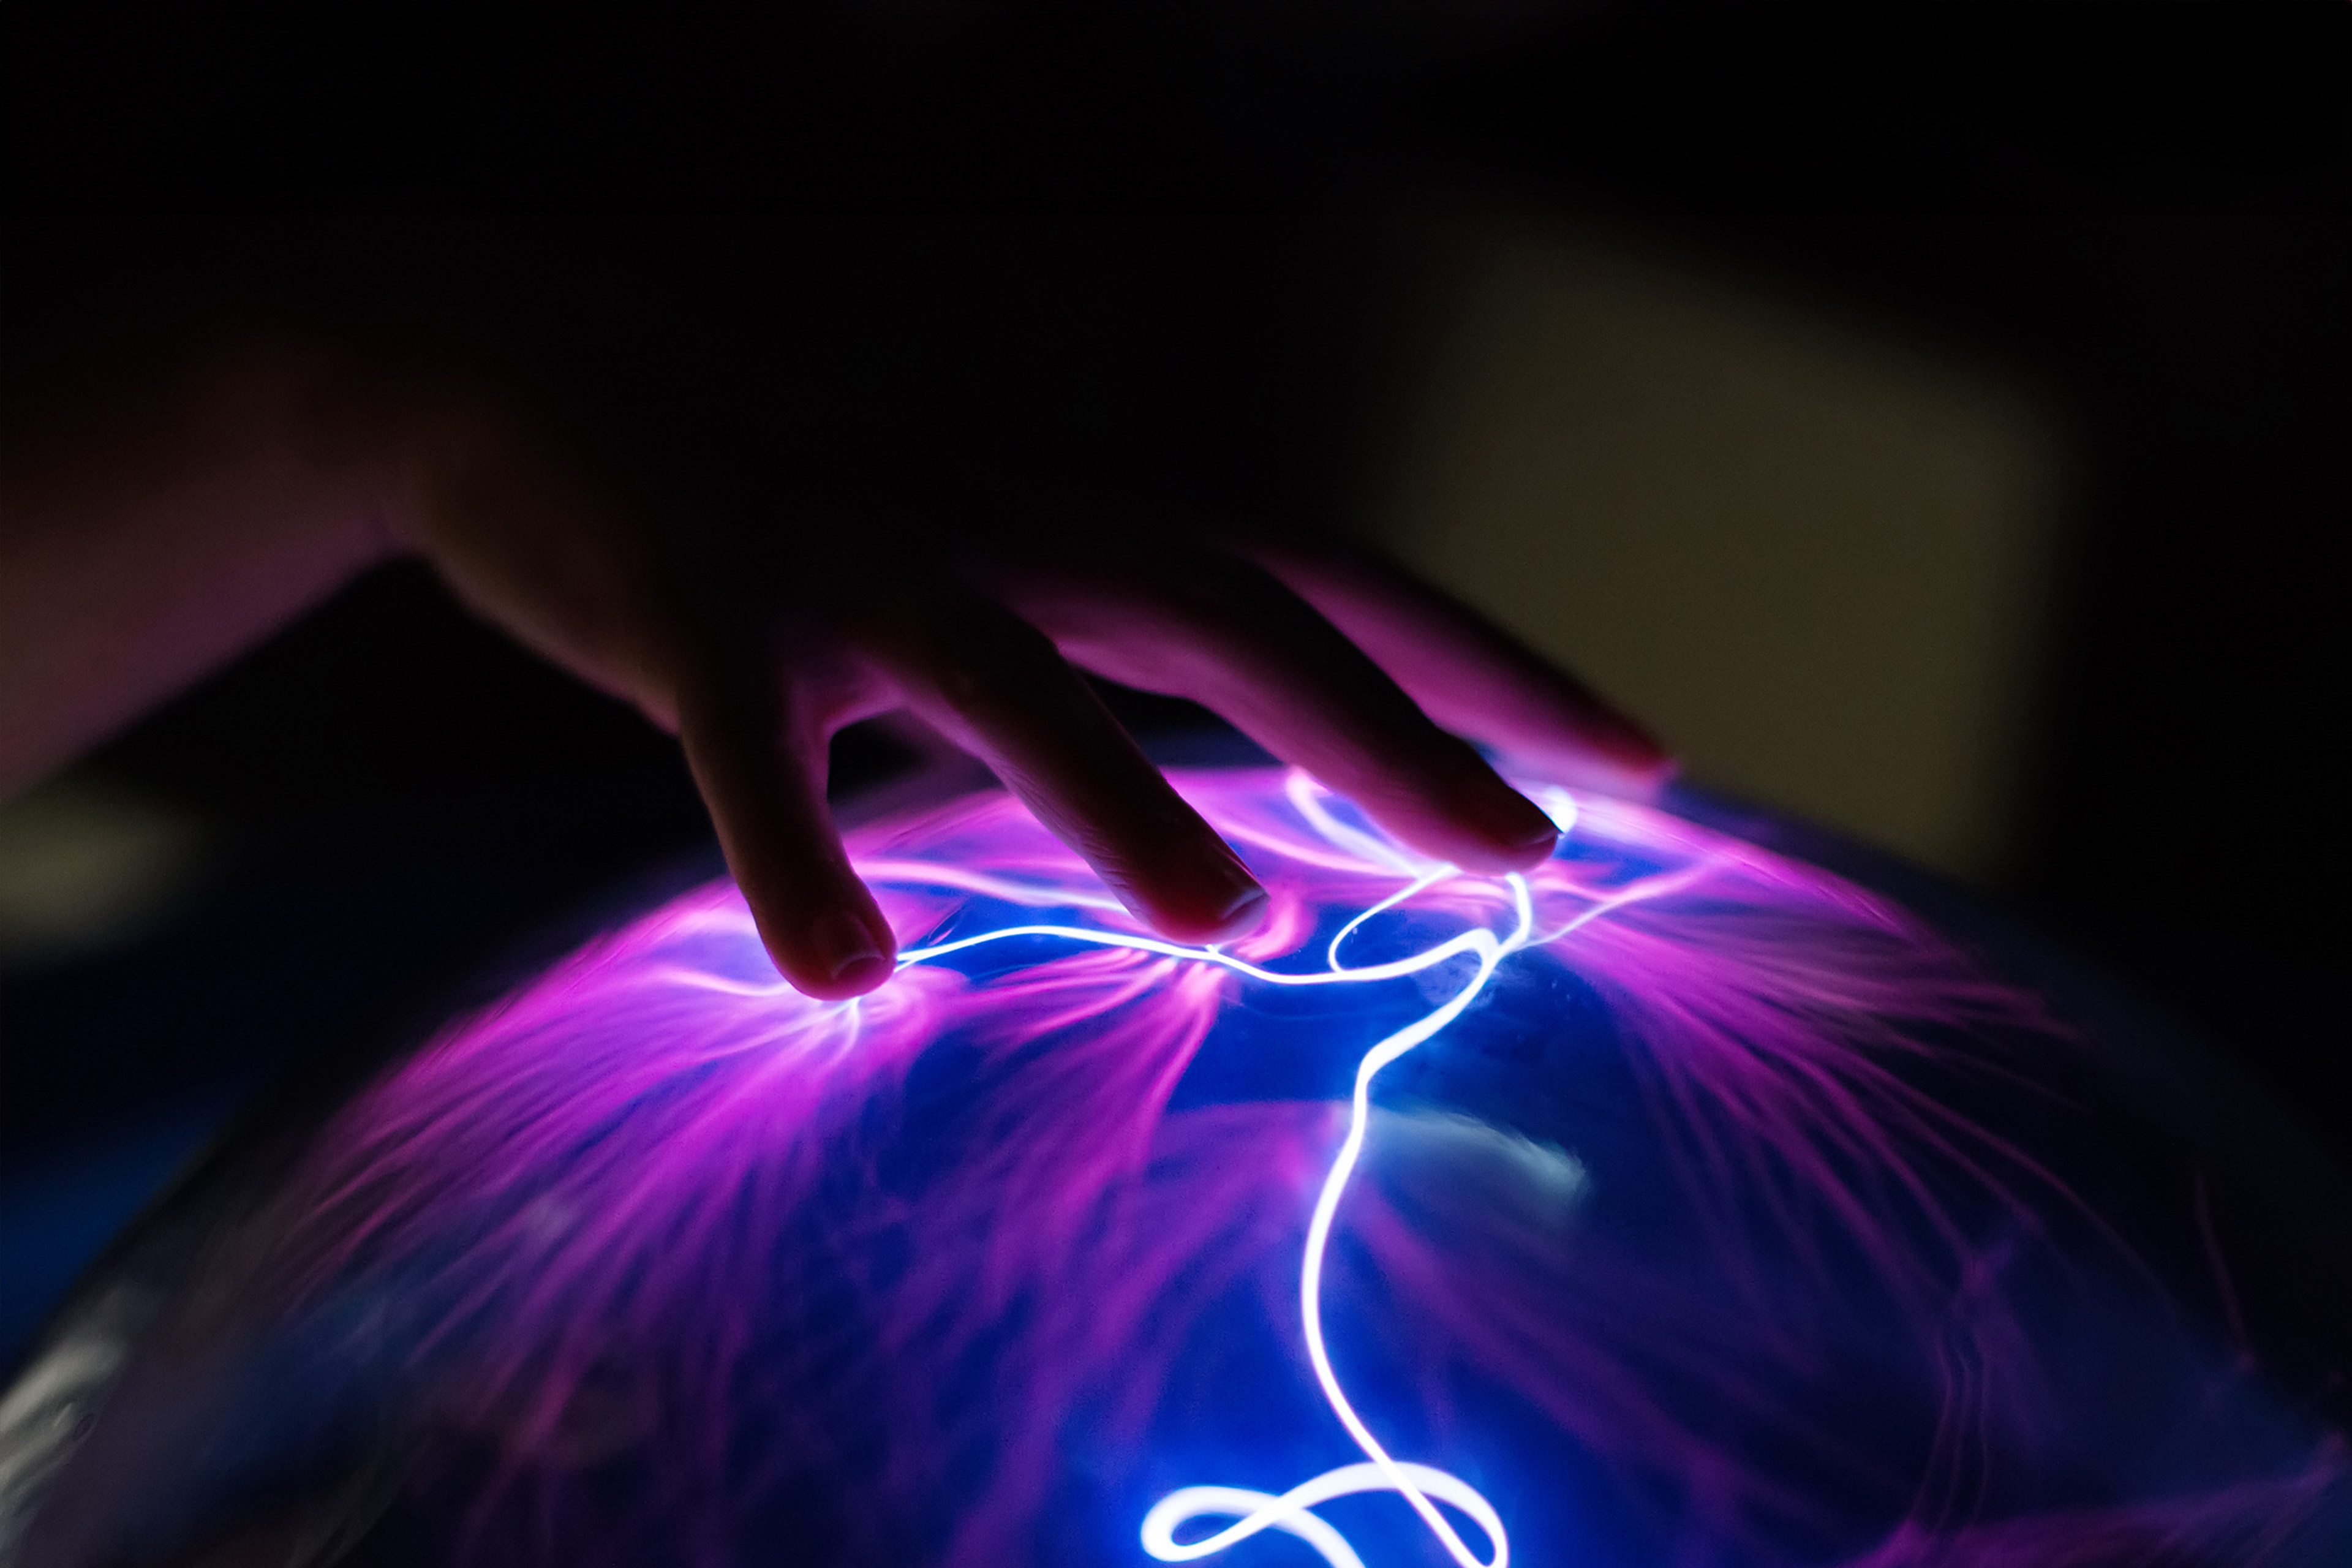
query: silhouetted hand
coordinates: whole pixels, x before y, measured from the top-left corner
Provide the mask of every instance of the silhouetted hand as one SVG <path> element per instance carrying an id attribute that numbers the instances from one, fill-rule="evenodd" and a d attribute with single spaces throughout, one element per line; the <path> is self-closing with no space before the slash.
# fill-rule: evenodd
<path id="1" fill-rule="evenodd" d="M 1255 924 L 1265 897 L 1235 856 L 1157 773 L 1078 674 L 1078 666 L 1139 688 L 1197 700 L 1360 805 L 1405 843 L 1469 869 L 1498 872 L 1536 864 L 1554 845 L 1552 824 L 1449 729 L 1488 742 L 1558 778 L 1629 792 L 1649 788 L 1668 768 L 1655 744 L 1580 687 L 1466 609 L 1370 559 L 1294 545 L 1002 537 L 943 552 L 880 546 L 791 518 L 789 476 L 779 476 L 780 516 L 755 568 L 716 547 L 716 535 L 663 510 L 598 438 L 478 359 L 353 349 L 280 336 L 215 343 L 160 381 L 42 416 L 11 431 L 5 512 L 0 512 L 0 614 L 25 604 L 33 638 L 0 637 L 0 711 L 29 718 L 0 762 L 0 780 L 57 763 L 92 724 L 58 706 L 82 700 L 110 728 L 389 554 L 422 554 L 469 606 L 566 669 L 631 703 L 679 735 L 729 859 L 782 973 L 810 995 L 844 998 L 877 986 L 892 972 L 892 933 L 848 862 L 824 801 L 827 742 L 845 724 L 902 708 L 980 757 L 1146 921 L 1180 941 L 1222 941 Z M 74 642 L 95 635 L 59 605 L 112 604 L 126 593 L 154 610 L 133 627 L 100 616 L 136 647 L 97 647 L 112 680 L 73 691 Z"/>

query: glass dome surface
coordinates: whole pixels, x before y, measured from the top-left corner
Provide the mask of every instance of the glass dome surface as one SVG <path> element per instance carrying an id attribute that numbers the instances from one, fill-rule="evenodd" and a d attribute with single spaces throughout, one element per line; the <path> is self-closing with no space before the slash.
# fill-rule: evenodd
<path id="1" fill-rule="evenodd" d="M 856 1003 L 815 1003 L 782 985 L 726 880 L 669 898 L 396 1059 L 310 1129 L 194 1183 L 86 1285 L 0 1403 L 0 1551 L 23 1564 L 792 1563 L 1381 1564 L 2315 1564 L 2352 1559 L 2352 1473 L 2339 1429 L 2343 1341 L 2328 1330 L 2342 1194 L 2153 1025 L 1987 917 L 1835 872 L 1770 824 L 1527 785 L 1566 831 L 1554 858 L 1524 878 L 1475 878 L 1414 857 L 1298 773 L 1229 769 L 1175 775 L 1273 895 L 1263 928 L 1214 950 L 1155 938 L 1008 796 L 984 793 L 856 828 L 850 847 L 899 935 L 899 973 Z"/>

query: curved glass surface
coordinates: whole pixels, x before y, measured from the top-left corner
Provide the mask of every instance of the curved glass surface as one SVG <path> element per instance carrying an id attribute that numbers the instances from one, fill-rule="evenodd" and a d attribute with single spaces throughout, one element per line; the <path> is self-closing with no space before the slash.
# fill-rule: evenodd
<path id="1" fill-rule="evenodd" d="M 1255 769 L 1176 775 L 1274 895 L 1264 928 L 1218 950 L 1154 938 L 1009 798 L 985 794 L 856 829 L 851 846 L 905 949 L 898 976 L 856 1003 L 814 1003 L 779 983 L 730 883 L 708 884 L 635 919 L 394 1062 L 301 1138 L 215 1170 L 93 1279 L 0 1405 L 0 1542 L 23 1563 L 1152 1563 L 1954 1565 L 2338 1563 L 2352 1542 L 2352 1473 L 2339 1430 L 2343 1343 L 2307 1306 L 2340 1276 L 2341 1191 L 2195 1062 L 2057 970 L 2003 955 L 2000 942 L 1688 815 L 1531 784 L 1566 831 L 1556 857 L 1526 878 L 1473 878 L 1415 858 L 1300 774 Z"/>

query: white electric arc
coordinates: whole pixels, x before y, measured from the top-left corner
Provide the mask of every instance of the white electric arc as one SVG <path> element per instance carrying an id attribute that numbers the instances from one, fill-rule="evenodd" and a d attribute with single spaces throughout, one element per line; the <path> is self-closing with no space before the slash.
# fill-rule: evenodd
<path id="1" fill-rule="evenodd" d="M 1332 1469 L 1278 1494 L 1240 1487 L 1192 1486 L 1167 1494 L 1148 1511 L 1139 1529 L 1144 1551 L 1164 1563 L 1213 1556 L 1268 1530 L 1287 1533 L 1307 1543 L 1333 1568 L 1365 1568 L 1361 1558 L 1334 1527 L 1311 1510 L 1318 1504 L 1360 1492 L 1393 1492 L 1407 1503 L 1458 1568 L 1508 1568 L 1510 1542 L 1499 1513 L 1474 1486 L 1444 1469 L 1394 1458 L 1358 1412 L 1334 1370 L 1322 1323 L 1322 1272 L 1339 1207 L 1365 1148 L 1373 1081 L 1383 1069 L 1443 1030 L 1472 1005 L 1506 957 L 1559 939 L 1619 907 L 1686 885 L 1691 874 L 1645 879 L 1596 900 L 1561 925 L 1538 936 L 1530 885 L 1518 874 L 1506 876 L 1514 918 L 1507 932 L 1475 927 L 1406 958 L 1352 967 L 1341 963 L 1340 948 L 1366 921 L 1462 873 L 1453 866 L 1430 864 L 1332 816 L 1304 773 L 1293 772 L 1285 793 L 1329 845 L 1407 879 L 1400 889 L 1352 918 L 1328 944 L 1324 970 L 1302 972 L 1274 971 L 1209 946 L 1191 946 L 1146 936 L 1050 923 L 1015 925 L 906 951 L 899 955 L 899 967 L 923 963 L 990 943 L 1018 938 L 1052 938 L 1218 965 L 1257 983 L 1287 986 L 1374 983 L 1416 974 L 1468 955 L 1475 966 L 1463 985 L 1435 1008 L 1372 1045 L 1357 1065 L 1345 1137 L 1323 1181 L 1311 1216 L 1297 1278 L 1300 1319 L 1315 1378 L 1328 1405 L 1366 1459 Z M 872 881 L 954 889 L 1019 904 L 1116 908 L 1106 899 L 904 861 L 862 865 Z M 1565 838 L 1577 816 L 1572 796 L 1556 788 L 1544 792 L 1545 803 Z M 1491 1550 L 1476 1553 L 1441 1502 L 1476 1525 Z M 1187 1524 L 1220 1518 L 1233 1522 L 1191 1542 L 1176 1539 Z"/>

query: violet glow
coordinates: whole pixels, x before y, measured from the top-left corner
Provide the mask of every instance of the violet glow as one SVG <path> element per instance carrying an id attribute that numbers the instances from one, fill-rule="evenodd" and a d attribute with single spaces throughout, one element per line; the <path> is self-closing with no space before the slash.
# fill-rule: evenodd
<path id="1" fill-rule="evenodd" d="M 851 849 L 902 941 L 901 973 L 856 1002 L 814 1003 L 776 981 L 731 884 L 680 897 L 448 1032 L 351 1106 L 258 1226 L 253 1279 L 289 1321 L 367 1322 L 422 1417 L 496 1452 L 459 1535 L 482 1560 L 679 1559 L 719 1563 L 783 1528 L 853 1560 L 917 1556 L 970 1565 L 1100 1553 L 1068 1500 L 1071 1444 L 1095 1455 L 1104 1508 L 1137 1503 L 1161 1415 L 1204 1352 L 1186 1334 L 1282 1268 L 1311 1385 L 1359 1455 L 1286 1489 L 1163 1484 L 1141 1516 L 1144 1550 L 1176 1562 L 1281 1531 L 1342 1568 L 1363 1559 L 1318 1508 L 1363 1492 L 1392 1493 L 1462 1568 L 1504 1568 L 1506 1511 L 1463 1475 L 1397 1458 L 1341 1382 L 1337 1360 L 1393 1363 L 1381 1426 L 1456 1433 L 1526 1506 L 1535 1482 L 1446 1412 L 1463 1387 L 1595 1475 L 1625 1560 L 1843 1562 L 1853 1566 L 2139 1561 L 2145 1548 L 2257 1562 L 2345 1471 L 2333 1442 L 2248 1458 L 2242 1470 L 2079 1498 L 2038 1491 L 2003 1468 L 2004 1444 L 2030 1468 L 2064 1420 L 2023 1309 L 2031 1256 L 2097 1244 L 2098 1229 L 2032 1162 L 1950 1109 L 1918 1079 L 1953 1066 L 2018 1070 L 1976 1039 L 2035 1039 L 2037 1015 L 1897 910 L 1833 877 L 1641 805 L 1538 791 L 1567 832 L 1558 856 L 1522 879 L 1465 877 L 1402 851 L 1298 773 L 1178 774 L 1180 787 L 1247 858 L 1273 897 L 1263 928 L 1218 949 L 1150 937 L 1009 798 L 990 795 L 854 833 Z M 1379 1075 L 1477 1011 L 1559 1029 L 1559 985 L 1606 1007 L 1680 1217 L 1583 1238 L 1570 1155 L 1482 1120 L 1375 1102 Z M 1842 1339 L 1923 1379 L 1919 1449 L 1909 1470 L 1791 1406 Z M 1284 995 L 1337 989 L 1352 1000 L 1229 1060 L 1286 1074 L 1276 1093 L 1193 1094 L 1203 1050 Z M 556 1544 L 543 1528 L 577 1475 L 620 1456 L 635 1466 L 642 1512 Z M 1349 1309 L 1350 1355 L 1334 1358 L 1327 1315 Z M 1682 1227 L 1705 1268 L 1654 1249 Z M 1809 1487 L 1864 1499 L 1835 1518 Z M 775 1508 L 824 1513 L 823 1528 L 770 1518 Z"/>
<path id="2" fill-rule="evenodd" d="M 1452 1558 L 1465 1568 L 1506 1568 L 1508 1539 L 1498 1515 L 1475 1489 L 1440 1469 L 1400 1464 L 1379 1441 L 1346 1395 L 1330 1360 L 1322 1319 L 1323 1263 L 1339 1202 L 1361 1156 L 1370 1112 L 1370 1084 L 1381 1069 L 1436 1034 L 1469 1006 L 1505 958 L 1536 942 L 1531 892 L 1524 877 L 1508 876 L 1515 921 L 1505 936 L 1479 926 L 1390 963 L 1349 968 L 1340 962 L 1339 949 L 1367 921 L 1462 875 L 1454 868 L 1418 859 L 1337 821 L 1325 807 L 1311 779 L 1294 771 L 1284 792 L 1297 813 L 1329 845 L 1388 865 L 1405 884 L 1349 921 L 1329 942 L 1323 972 L 1273 972 L 1208 947 L 1199 949 L 1071 927 L 1018 925 L 905 953 L 900 965 L 919 963 L 986 942 L 1024 936 L 1045 936 L 1215 963 L 1263 984 L 1370 984 L 1421 973 L 1468 954 L 1478 965 L 1465 983 L 1440 1005 L 1371 1046 L 1356 1067 L 1347 1132 L 1323 1182 L 1310 1219 L 1299 1272 L 1299 1315 L 1313 1373 L 1325 1400 L 1370 1464 L 1340 1467 L 1277 1496 L 1227 1487 L 1187 1487 L 1160 1500 L 1145 1517 L 1140 1534 L 1147 1552 L 1163 1561 L 1186 1561 L 1214 1554 L 1272 1527 L 1304 1539 L 1337 1568 L 1361 1568 L 1361 1561 L 1339 1533 L 1309 1511 L 1317 1502 L 1367 1490 L 1393 1489 L 1408 1502 Z M 1598 898 L 1540 942 L 1557 941 L 1608 910 L 1685 879 L 1651 879 L 1622 891 Z M 1490 1558 L 1478 1558 L 1433 1500 L 1445 1500 L 1477 1521 L 1493 1547 Z M 1203 1515 L 1241 1515 L 1237 1522 L 1202 1540 L 1179 1543 L 1174 1531 Z M 1574 798 L 1555 788 L 1551 814 L 1563 834 L 1574 830 Z"/>

